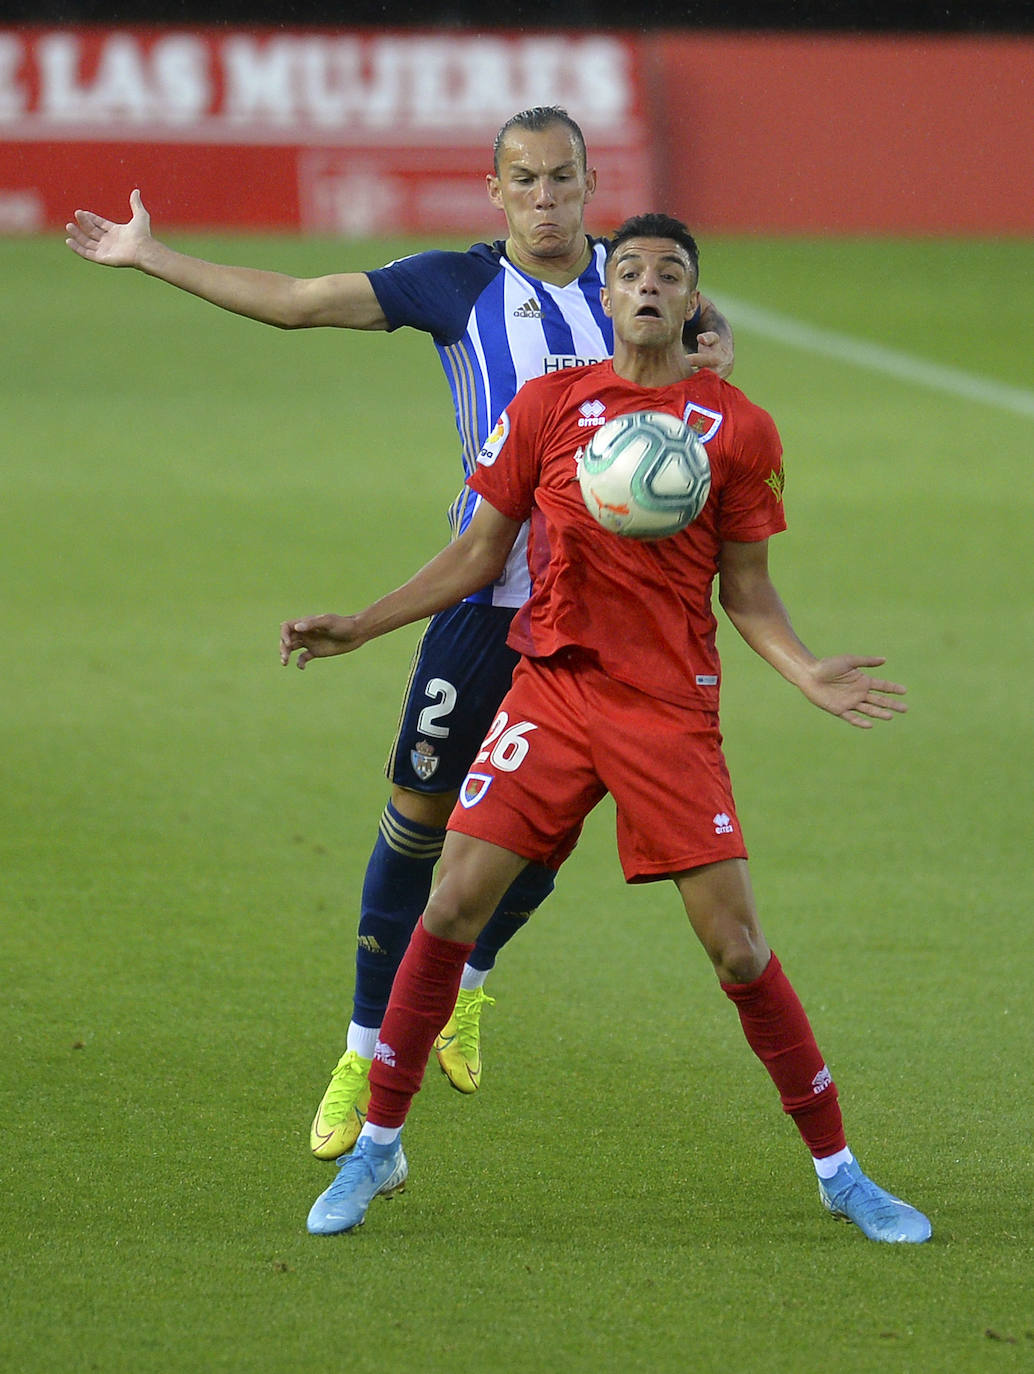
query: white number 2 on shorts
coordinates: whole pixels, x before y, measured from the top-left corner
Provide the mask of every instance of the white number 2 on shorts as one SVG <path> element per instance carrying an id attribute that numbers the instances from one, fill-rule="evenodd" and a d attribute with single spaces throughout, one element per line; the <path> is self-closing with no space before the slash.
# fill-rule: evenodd
<path id="1" fill-rule="evenodd" d="M 455 687 L 449 681 L 439 678 L 431 678 L 425 687 L 425 695 L 435 699 L 434 704 L 426 707 L 419 714 L 418 729 L 422 734 L 437 738 L 447 738 L 450 732 L 449 727 L 437 723 L 441 718 L 451 714 L 456 704 L 457 695 Z"/>

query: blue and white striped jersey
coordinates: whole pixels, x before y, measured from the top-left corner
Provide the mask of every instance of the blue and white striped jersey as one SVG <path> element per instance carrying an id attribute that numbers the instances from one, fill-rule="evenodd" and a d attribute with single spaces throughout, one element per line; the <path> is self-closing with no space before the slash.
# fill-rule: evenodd
<path id="1" fill-rule="evenodd" d="M 505 256 L 503 243 L 474 245 L 465 252 L 427 251 L 367 273 L 391 331 L 406 325 L 430 334 L 438 351 L 453 398 L 464 476 L 474 471 L 477 455 L 497 420 L 524 382 L 548 372 L 601 360 L 612 355 L 613 329 L 600 304 L 606 249 L 602 240 L 590 240 L 593 250 L 589 265 L 576 281 L 559 288 L 522 273 Z M 505 606 L 520 606 L 530 593 L 523 531 L 513 550 L 501 580 L 470 599 Z M 468 525 L 478 498 L 465 486 L 452 509 L 453 530 L 458 534 Z"/>

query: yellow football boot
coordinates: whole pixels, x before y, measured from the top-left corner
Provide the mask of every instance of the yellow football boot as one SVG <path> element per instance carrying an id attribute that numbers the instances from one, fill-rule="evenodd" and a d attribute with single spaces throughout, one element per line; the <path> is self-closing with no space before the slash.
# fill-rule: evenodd
<path id="1" fill-rule="evenodd" d="M 480 987 L 470 991 L 460 990 L 452 1016 L 436 1039 L 434 1045 L 441 1069 L 455 1089 L 463 1093 L 471 1094 L 478 1090 L 482 1069 L 482 1057 L 480 1043 L 480 1020 L 483 1007 L 495 1003 Z"/>
<path id="2" fill-rule="evenodd" d="M 352 1149 L 365 1122 L 370 1099 L 369 1074 L 373 1060 L 361 1057 L 356 1051 L 347 1051 L 339 1060 L 332 1074 L 330 1083 L 317 1110 L 310 1132 L 310 1145 L 313 1155 L 322 1160 L 333 1161 Z"/>

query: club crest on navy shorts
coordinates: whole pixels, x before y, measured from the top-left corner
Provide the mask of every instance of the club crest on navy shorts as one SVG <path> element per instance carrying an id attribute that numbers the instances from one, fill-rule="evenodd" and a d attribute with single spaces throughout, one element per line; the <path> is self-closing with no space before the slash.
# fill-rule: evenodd
<path id="1" fill-rule="evenodd" d="M 439 758 L 433 746 L 427 740 L 420 740 L 410 752 L 411 765 L 418 778 L 424 781 L 429 780 L 437 770 L 439 762 Z"/>
<path id="2" fill-rule="evenodd" d="M 459 800 L 464 809 L 469 809 L 476 805 L 486 794 L 493 779 L 491 775 L 469 773 L 463 783 L 459 796 Z"/>

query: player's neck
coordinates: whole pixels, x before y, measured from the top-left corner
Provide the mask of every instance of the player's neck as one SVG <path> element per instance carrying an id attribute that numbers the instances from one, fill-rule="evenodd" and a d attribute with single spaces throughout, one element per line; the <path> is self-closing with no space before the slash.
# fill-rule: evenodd
<path id="1" fill-rule="evenodd" d="M 507 259 L 522 272 L 552 285 L 564 286 L 577 279 L 589 264 L 593 251 L 588 238 L 583 235 L 570 252 L 556 257 L 539 257 L 522 249 L 511 237 L 506 240 L 505 249 Z"/>
<path id="2" fill-rule="evenodd" d="M 694 370 L 688 365 L 685 352 L 680 338 L 668 349 L 642 348 L 616 339 L 613 360 L 614 374 L 640 387 L 657 388 L 677 383 L 692 375 Z"/>

